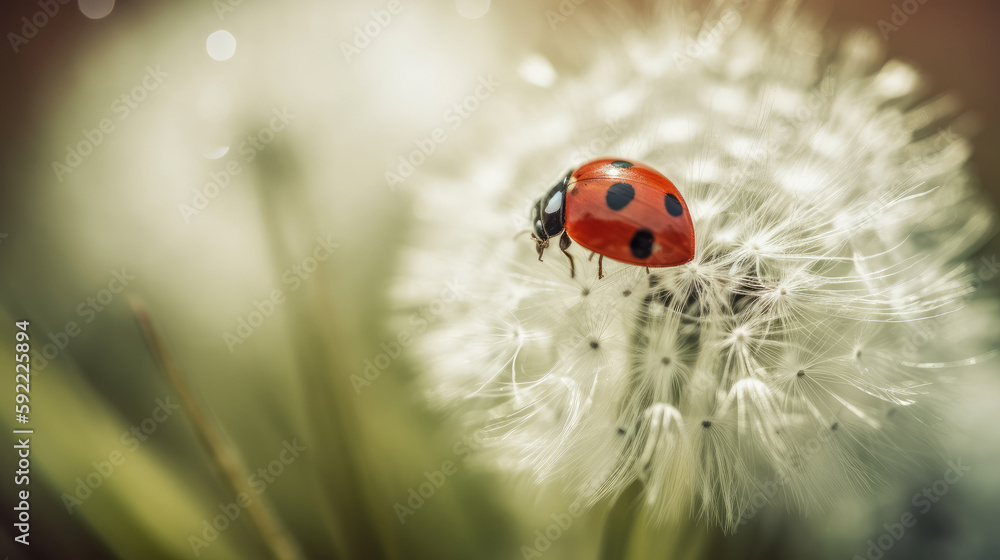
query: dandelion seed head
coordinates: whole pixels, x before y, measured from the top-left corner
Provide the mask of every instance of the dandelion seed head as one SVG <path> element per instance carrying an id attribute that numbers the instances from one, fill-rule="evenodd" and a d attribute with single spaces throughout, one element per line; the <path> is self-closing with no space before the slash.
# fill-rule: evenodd
<path id="1" fill-rule="evenodd" d="M 458 156 L 441 155 L 415 178 L 413 190 L 420 212 L 406 284 L 423 277 L 453 278 L 470 287 L 465 305 L 448 308 L 418 341 L 430 400 L 487 433 L 484 461 L 540 484 L 556 484 L 591 504 L 616 496 L 637 480 L 643 486 L 643 502 L 655 522 L 693 515 L 733 531 L 767 487 L 766 501 L 808 513 L 829 507 L 835 499 L 870 496 L 879 482 L 933 449 L 933 429 L 948 404 L 947 380 L 933 364 L 971 357 L 982 351 L 976 339 L 950 340 L 948 324 L 985 321 L 983 307 L 966 306 L 975 279 L 963 260 L 993 228 L 993 217 L 975 195 L 966 162 L 968 143 L 954 134 L 926 136 L 928 128 L 944 130 L 956 111 L 952 104 L 918 97 L 923 82 L 914 68 L 892 60 L 879 67 L 878 43 L 865 31 L 847 34 L 835 51 L 826 51 L 820 30 L 776 4 L 762 11 L 748 11 L 699 58 L 683 55 L 685 40 L 721 21 L 721 13 L 666 13 L 662 22 L 628 34 L 624 45 L 600 44 L 586 68 L 563 68 L 546 52 L 556 79 L 541 89 L 534 78 L 507 86 L 517 110 L 482 111 L 468 126 L 477 129 Z M 574 244 L 575 277 L 565 257 L 551 247 L 539 263 L 533 245 L 513 235 L 527 226 L 527 207 L 574 164 L 607 154 L 638 159 L 659 169 L 680 187 L 691 211 L 697 241 L 693 261 L 679 267 L 647 270 L 604 259 L 604 279 L 597 278 L 597 259 Z M 428 268 L 426 253 L 439 257 Z M 405 292 L 419 302 L 419 289 Z"/>

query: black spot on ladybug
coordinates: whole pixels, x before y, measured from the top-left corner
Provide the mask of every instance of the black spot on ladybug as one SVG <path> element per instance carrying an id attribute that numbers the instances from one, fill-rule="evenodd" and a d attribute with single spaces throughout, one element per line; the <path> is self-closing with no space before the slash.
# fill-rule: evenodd
<path id="1" fill-rule="evenodd" d="M 680 202 L 676 196 L 669 193 L 665 195 L 665 206 L 668 213 L 672 216 L 677 217 L 683 215 L 683 208 Z"/>
<path id="2" fill-rule="evenodd" d="M 610 186 L 606 194 L 606 202 L 609 208 L 616 211 L 621 210 L 627 206 L 633 199 L 635 195 L 634 188 L 629 183 L 618 182 Z"/>
<path id="3" fill-rule="evenodd" d="M 622 160 L 618 160 L 613 162 L 612 161 L 611 165 L 616 167 L 625 169 L 633 167 L 633 164 L 627 161 Z"/>
<path id="4" fill-rule="evenodd" d="M 647 258 L 652 254 L 653 242 L 653 236 L 652 232 L 646 229 L 639 229 L 634 235 L 630 242 L 630 248 L 633 256 L 639 259 L 643 259 Z"/>

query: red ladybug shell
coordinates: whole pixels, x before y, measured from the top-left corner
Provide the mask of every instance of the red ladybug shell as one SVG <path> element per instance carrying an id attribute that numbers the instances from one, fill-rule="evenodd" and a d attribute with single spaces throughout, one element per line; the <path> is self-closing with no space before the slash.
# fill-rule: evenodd
<path id="1" fill-rule="evenodd" d="M 588 162 L 573 172 L 568 180 L 565 207 L 565 229 L 570 238 L 587 249 L 620 262 L 649 267 L 668 267 L 683 264 L 694 258 L 694 229 L 689 210 L 679 191 L 669 179 L 650 167 L 629 161 L 609 158 Z"/>

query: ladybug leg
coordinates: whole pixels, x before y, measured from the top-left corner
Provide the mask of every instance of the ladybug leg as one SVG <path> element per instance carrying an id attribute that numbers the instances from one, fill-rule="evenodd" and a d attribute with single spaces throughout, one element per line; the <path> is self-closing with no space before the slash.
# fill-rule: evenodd
<path id="1" fill-rule="evenodd" d="M 588 257 L 588 261 L 592 261 L 596 253 L 593 251 L 591 251 L 589 256 Z"/>
<path id="2" fill-rule="evenodd" d="M 564 230 L 560 238 L 559 243 L 559 247 L 562 252 L 566 255 L 570 262 L 571 270 L 571 278 L 575 277 L 575 265 L 573 257 L 567 250 L 571 244 L 571 240 L 568 235 Z"/>
<path id="3" fill-rule="evenodd" d="M 540 238 L 536 237 L 534 233 L 532 233 L 531 237 L 536 243 L 536 248 L 538 255 L 538 259 L 541 263 L 543 253 L 545 249 L 550 245 L 548 239 L 542 241 Z"/>
<path id="4" fill-rule="evenodd" d="M 603 255 L 600 255 L 598 261 L 598 267 L 599 279 L 603 279 Z"/>

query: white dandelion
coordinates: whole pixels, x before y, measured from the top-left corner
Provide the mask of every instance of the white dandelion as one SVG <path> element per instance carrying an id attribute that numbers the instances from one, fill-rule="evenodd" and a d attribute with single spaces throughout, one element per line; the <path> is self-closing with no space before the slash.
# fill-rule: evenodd
<path id="1" fill-rule="evenodd" d="M 760 497 L 803 513 L 822 509 L 844 496 L 867 496 L 885 479 L 934 449 L 935 429 L 949 403 L 946 371 L 983 352 L 971 335 L 950 325 L 990 320 L 966 303 L 976 279 L 963 261 L 992 228 L 992 218 L 976 196 L 965 166 L 970 144 L 948 128 L 957 111 L 949 97 L 928 97 L 915 70 L 898 61 L 881 64 L 877 37 L 865 31 L 832 38 L 789 7 L 720 4 L 721 8 L 700 14 L 667 7 L 642 31 L 607 33 L 625 37 L 624 46 L 583 38 L 549 57 L 533 53 L 520 68 L 545 68 L 547 80 L 509 78 L 492 106 L 468 125 L 476 129 L 457 156 L 441 155 L 415 177 L 412 186 L 420 220 L 399 290 L 400 301 L 419 303 L 449 278 L 465 287 L 463 304 L 449 308 L 420 341 L 431 399 L 486 431 L 488 457 L 501 468 L 564 488 L 592 504 L 616 496 L 638 481 L 651 518 L 660 522 L 694 515 L 732 531 Z M 696 257 L 684 266 L 651 270 L 604 260 L 605 278 L 598 279 L 596 259 L 574 244 L 575 277 L 557 248 L 538 263 L 532 242 L 514 235 L 527 227 L 528 207 L 570 168 L 599 155 L 641 160 L 671 178 L 686 198 L 696 230 Z"/>

